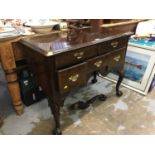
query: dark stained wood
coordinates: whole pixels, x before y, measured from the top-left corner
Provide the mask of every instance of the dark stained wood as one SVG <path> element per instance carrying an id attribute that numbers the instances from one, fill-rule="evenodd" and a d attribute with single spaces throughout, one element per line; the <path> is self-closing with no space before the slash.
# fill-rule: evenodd
<path id="1" fill-rule="evenodd" d="M 123 80 L 124 76 L 123 71 L 118 71 L 119 78 L 118 79 L 116 86 L 116 95 L 119 97 L 123 95 L 123 92 L 119 90 L 120 85 Z"/>
<path id="2" fill-rule="evenodd" d="M 47 57 L 49 57 L 64 53 L 65 52 L 76 50 L 82 48 L 87 47 L 101 43 L 105 42 L 106 41 L 111 41 L 111 40 L 127 36 L 133 34 L 132 32 L 127 32 L 123 34 L 119 32 L 119 33 L 111 31 L 109 33 L 105 33 L 104 30 L 96 32 L 92 32 L 90 28 L 90 31 L 82 30 L 78 33 L 77 34 L 76 38 L 72 40 L 68 40 L 67 38 L 68 38 L 67 34 L 63 34 L 68 32 L 59 32 L 54 34 L 41 36 L 37 37 L 31 37 L 23 39 L 21 39 L 21 43 L 33 49 Z"/>
<path id="3" fill-rule="evenodd" d="M 66 67 L 70 67 L 88 60 L 91 58 L 94 58 L 97 50 L 98 52 L 96 56 L 98 56 L 110 51 L 106 50 L 102 50 L 102 46 L 97 46 L 101 43 L 100 45 L 104 44 L 105 40 L 107 45 L 111 39 L 121 38 L 123 33 L 130 31 L 134 33 L 138 22 L 142 21 L 144 20 L 109 20 L 108 24 L 102 19 L 96 20 L 98 19 L 89 19 L 91 20 L 72 21 L 74 22 L 82 24 L 82 28 L 79 24 L 74 26 L 72 29 L 72 32 L 68 32 L 68 30 L 64 32 L 57 31 L 53 31 L 49 34 L 45 35 L 41 34 L 37 34 L 30 36 L 25 36 L 13 37 L 6 39 L 0 39 L 0 61 L 3 67 L 6 77 L 7 82 L 8 80 L 8 85 L 12 100 L 13 106 L 18 114 L 21 114 L 23 112 L 23 108 L 17 76 L 16 71 L 16 61 L 27 58 L 25 54 L 29 53 L 35 53 L 31 59 L 35 61 L 32 64 L 33 68 L 34 72 L 36 68 L 40 68 L 36 72 L 37 78 L 36 78 L 39 84 L 41 83 L 42 86 L 48 95 L 51 95 L 51 91 L 58 90 L 57 75 L 57 70 Z M 79 60 L 74 60 L 72 54 L 76 51 L 80 51 L 85 48 L 92 50 L 90 53 L 88 49 L 88 51 L 84 52 L 84 57 Z M 18 42 L 21 38 L 25 38 L 26 42 L 23 42 L 26 46 L 24 46 L 26 53 L 23 49 L 23 45 L 19 42 Z M 87 79 L 90 77 L 91 73 L 94 69 L 89 69 Z M 51 83 L 52 90 L 49 89 L 49 81 L 51 81 L 51 79 L 55 82 L 50 82 Z M 102 68 L 100 71 L 107 73 L 106 68 Z M 62 97 L 59 102 L 63 104 L 64 97 Z M 98 72 L 94 71 L 94 75 L 96 76 Z M 46 73 L 51 69 L 51 73 Z M 57 91 L 55 96 L 59 96 Z M 47 57 L 49 57 L 49 62 L 47 61 Z M 88 46 L 94 46 L 92 48 Z M 48 67 L 52 65 L 52 68 Z M 53 58 L 50 57 L 53 55 Z M 28 46 L 29 48 L 25 47 Z M 79 57 L 79 55 L 76 56 Z"/>
<path id="4" fill-rule="evenodd" d="M 115 69 L 119 71 L 123 69 L 128 39 L 132 32 L 120 33 L 115 32 L 106 33 L 102 30 L 95 31 L 90 28 L 89 30 L 82 30 L 76 29 L 74 33 L 74 37 L 68 39 L 68 35 L 70 35 L 70 33 L 65 34 L 61 33 L 56 33 L 52 35 L 46 35 L 39 37 L 32 37 L 20 40 L 21 45 L 25 54 L 27 54 L 27 59 L 36 79 L 46 93 L 48 97 L 50 107 L 54 117 L 55 123 L 55 127 L 53 131 L 54 134 L 61 134 L 60 119 L 60 108 L 63 104 L 65 98 L 67 94 L 74 89 L 87 84 L 88 78 L 92 75 L 94 75 L 94 79 L 92 82 L 96 82 L 96 77 L 98 73 L 102 70 L 108 72 L 113 69 Z M 89 106 L 95 99 L 105 100 L 104 94 L 94 97 L 83 105 L 82 108 Z M 119 87 L 123 78 L 121 73 L 117 84 L 116 93 L 118 97 L 120 93 Z M 77 105 L 81 107 L 80 101 Z"/>
<path id="5" fill-rule="evenodd" d="M 89 107 L 91 105 L 89 104 L 95 103 L 93 102 L 97 100 L 97 99 L 101 101 L 105 101 L 106 100 L 106 96 L 103 94 L 99 94 L 101 95 L 97 95 L 93 97 L 89 100 L 85 102 L 81 101 L 79 101 L 75 103 L 68 107 L 70 110 L 85 109 Z"/>
<path id="6" fill-rule="evenodd" d="M 114 39 L 113 39 L 110 41 L 106 41 L 100 44 L 99 49 L 99 53 L 103 54 L 108 52 L 109 51 L 122 48 L 125 47 L 126 47 L 127 42 L 128 38 L 126 37 L 122 37 Z"/>
<path id="7" fill-rule="evenodd" d="M 63 94 L 63 93 L 71 91 L 72 89 L 76 87 L 85 85 L 86 83 L 86 79 L 87 67 L 87 63 L 85 62 L 83 63 L 81 63 L 77 65 L 75 65 L 71 67 L 60 70 L 58 70 L 58 85 L 60 93 Z"/>
<path id="8" fill-rule="evenodd" d="M 47 95 L 51 94 L 50 93 L 50 89 L 49 86 L 50 76 L 48 72 L 49 70 L 48 66 L 48 62 L 46 58 L 41 55 L 40 53 L 36 53 L 34 50 L 22 45 L 21 43 L 21 46 L 23 46 L 23 50 L 27 59 L 28 62 L 31 67 L 30 66 L 31 72 L 32 70 L 34 74 L 34 78 L 35 78 L 37 83 L 41 86 Z"/>
<path id="9" fill-rule="evenodd" d="M 105 67 L 106 67 L 106 66 L 108 63 L 108 54 L 104 54 L 106 55 L 101 55 L 88 60 L 87 62 L 88 66 L 87 72 L 99 71 L 101 69 Z"/>
<path id="10" fill-rule="evenodd" d="M 101 25 L 103 24 L 103 20 L 101 19 L 92 19 L 91 21 L 92 31 L 96 32 L 101 30 Z"/>
<path id="11" fill-rule="evenodd" d="M 95 46 L 89 46 L 91 47 L 87 47 L 80 49 L 82 48 L 75 50 L 74 50 L 68 53 L 69 52 L 62 53 L 64 54 L 58 54 L 60 55 L 56 56 L 55 60 L 56 62 L 56 66 L 59 68 L 65 67 L 69 65 L 73 65 L 84 61 L 85 60 L 86 60 L 95 56 L 97 56 L 97 47 Z"/>
<path id="12" fill-rule="evenodd" d="M 109 61 L 105 66 L 108 66 L 108 69 L 109 71 L 114 68 L 119 68 L 123 65 L 124 65 L 125 58 L 126 52 L 126 48 L 122 48 L 120 49 L 112 51 L 109 55 L 108 53 L 107 60 Z"/>

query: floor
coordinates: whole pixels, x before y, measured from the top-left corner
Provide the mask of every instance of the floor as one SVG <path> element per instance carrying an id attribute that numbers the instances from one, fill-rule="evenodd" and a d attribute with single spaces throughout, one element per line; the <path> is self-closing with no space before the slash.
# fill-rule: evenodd
<path id="1" fill-rule="evenodd" d="M 123 87 L 120 87 L 124 94 L 123 96 L 119 98 L 115 96 L 115 84 L 105 80 L 99 78 L 97 83 L 92 85 L 93 84 L 88 83 L 87 87 L 78 90 L 70 94 L 65 101 L 65 106 L 61 110 L 61 122 L 62 130 L 64 135 L 120 135 L 155 134 L 155 90 L 154 90 L 146 96 L 143 96 L 133 91 Z M 46 135 L 51 134 L 52 129 L 54 124 L 52 116 L 46 99 L 39 102 L 28 107 L 25 107 L 24 114 L 20 116 L 16 115 L 11 105 L 11 101 L 5 79 L 2 71 L 0 68 L 0 116 L 2 116 L 4 123 L 0 130 L 0 135 Z M 104 101 L 97 101 L 85 110 L 69 110 L 68 106 L 80 99 L 81 100 L 85 101 L 95 95 L 99 94 L 103 93 L 107 95 L 107 100 L 103 102 Z"/>

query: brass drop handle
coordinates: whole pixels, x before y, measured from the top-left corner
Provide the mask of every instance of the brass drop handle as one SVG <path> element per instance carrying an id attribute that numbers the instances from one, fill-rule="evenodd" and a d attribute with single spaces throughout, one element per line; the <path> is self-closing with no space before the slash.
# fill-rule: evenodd
<path id="1" fill-rule="evenodd" d="M 100 60 L 96 62 L 93 64 L 97 67 L 100 67 L 102 64 L 102 60 Z"/>
<path id="2" fill-rule="evenodd" d="M 68 79 L 70 80 L 68 81 L 76 82 L 79 77 L 79 74 L 74 74 L 76 75 L 71 75 Z"/>
<path id="3" fill-rule="evenodd" d="M 74 54 L 74 58 L 75 56 L 78 60 L 79 59 L 83 58 L 84 52 L 78 52 Z"/>
<path id="4" fill-rule="evenodd" d="M 115 48 L 117 47 L 119 42 L 112 42 L 111 45 L 114 49 Z"/>
<path id="5" fill-rule="evenodd" d="M 116 57 L 114 57 L 114 59 L 117 63 L 120 59 L 122 57 L 120 55 Z"/>

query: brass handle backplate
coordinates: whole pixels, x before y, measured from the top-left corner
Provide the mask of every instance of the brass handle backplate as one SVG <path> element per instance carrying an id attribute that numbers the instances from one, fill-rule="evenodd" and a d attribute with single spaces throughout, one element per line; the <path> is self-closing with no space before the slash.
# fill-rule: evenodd
<path id="1" fill-rule="evenodd" d="M 79 77 L 79 74 L 74 74 L 76 75 L 71 75 L 68 79 L 70 80 L 68 81 L 76 82 Z"/>
<path id="2" fill-rule="evenodd" d="M 79 59 L 83 58 L 84 52 L 77 52 L 79 53 L 75 53 L 74 56 L 75 57 L 78 59 Z"/>
<path id="3" fill-rule="evenodd" d="M 120 55 L 115 57 L 114 56 L 114 60 L 117 62 L 120 60 L 121 56 Z"/>
<path id="4" fill-rule="evenodd" d="M 117 42 L 112 42 L 111 45 L 114 49 L 115 48 L 117 47 L 119 42 L 115 41 Z"/>
<path id="5" fill-rule="evenodd" d="M 102 64 L 102 60 L 100 60 L 96 62 L 93 64 L 97 67 L 100 67 Z"/>

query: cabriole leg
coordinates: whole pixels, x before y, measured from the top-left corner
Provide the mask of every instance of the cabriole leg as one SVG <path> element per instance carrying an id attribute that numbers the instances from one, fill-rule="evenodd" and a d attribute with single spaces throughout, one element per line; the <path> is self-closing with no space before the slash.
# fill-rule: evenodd
<path id="1" fill-rule="evenodd" d="M 93 74 L 93 76 L 92 83 L 96 83 L 97 81 L 97 73 L 96 70 Z"/>
<path id="2" fill-rule="evenodd" d="M 119 90 L 119 89 L 124 77 L 124 75 L 123 71 L 118 71 L 119 78 L 118 79 L 116 86 L 116 95 L 119 97 L 123 95 L 123 92 Z"/>
<path id="3" fill-rule="evenodd" d="M 51 97 L 48 97 L 48 102 L 52 112 L 53 116 L 54 116 L 55 126 L 53 130 L 53 134 L 56 135 L 61 135 L 62 133 L 60 127 L 60 105 L 61 107 L 60 103 L 56 102 L 58 101 L 53 101 Z"/>

